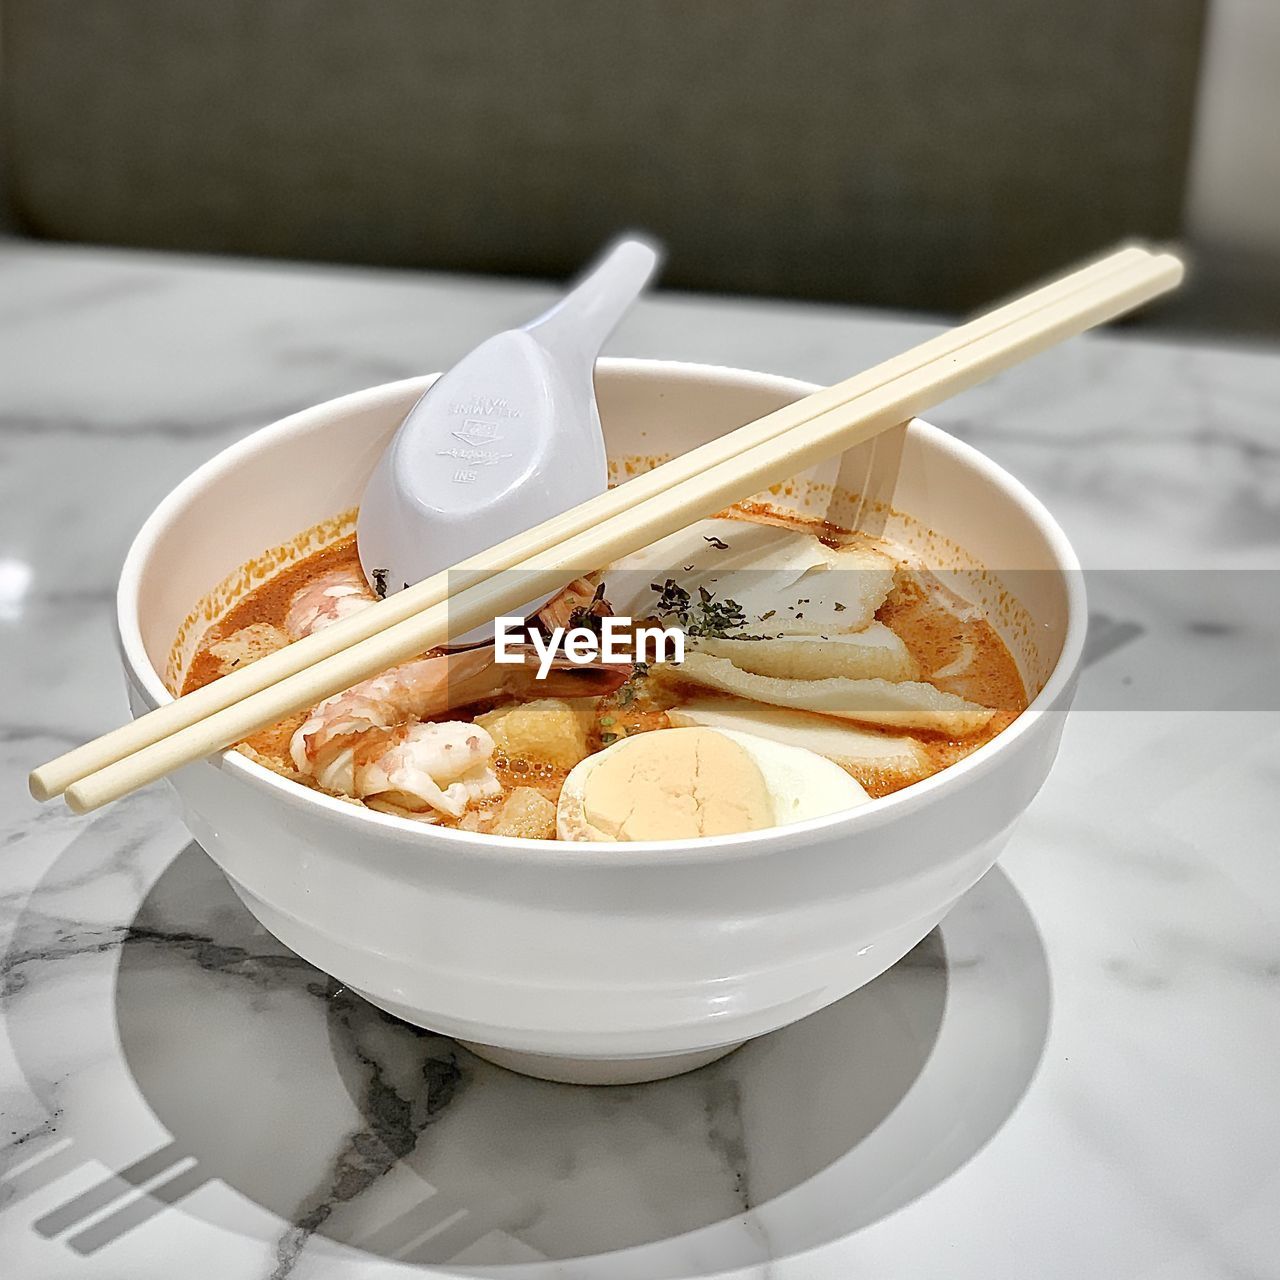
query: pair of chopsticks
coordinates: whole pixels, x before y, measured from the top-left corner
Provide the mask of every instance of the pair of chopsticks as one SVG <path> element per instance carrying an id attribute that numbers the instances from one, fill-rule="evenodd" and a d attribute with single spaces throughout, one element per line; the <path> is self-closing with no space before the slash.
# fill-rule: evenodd
<path id="1" fill-rule="evenodd" d="M 41 801 L 63 794 L 74 812 L 89 812 L 380 672 L 558 588 L 583 567 L 605 565 L 879 434 L 945 399 L 1069 337 L 1102 324 L 1177 286 L 1185 270 L 1178 256 L 1133 244 L 1074 271 L 849 379 L 814 393 L 625 482 L 620 486 L 85 744 L 32 771 L 29 781 L 32 794 Z"/>

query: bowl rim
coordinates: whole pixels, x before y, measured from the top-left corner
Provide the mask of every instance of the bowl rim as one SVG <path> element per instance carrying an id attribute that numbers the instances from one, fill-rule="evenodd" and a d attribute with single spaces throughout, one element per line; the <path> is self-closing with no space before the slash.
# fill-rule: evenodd
<path id="1" fill-rule="evenodd" d="M 967 757 L 921 781 L 857 807 L 763 831 L 707 837 L 695 841 L 579 842 L 547 841 L 470 832 L 434 826 L 355 805 L 300 785 L 230 748 L 200 763 L 228 771 L 256 789 L 270 791 L 289 808 L 325 813 L 340 827 L 350 823 L 353 837 L 372 828 L 393 839 L 413 839 L 428 855 L 560 866 L 631 868 L 638 864 L 689 863 L 768 855 L 825 835 L 873 829 L 936 802 L 989 772 L 1045 715 L 1064 713 L 1059 705 L 1069 693 L 1083 652 L 1088 617 L 1081 564 L 1064 531 L 1041 501 L 1025 485 L 977 449 L 920 418 L 912 418 L 908 428 L 925 436 L 933 447 L 956 457 L 1023 510 L 1041 531 L 1064 581 L 1068 618 L 1061 651 L 1040 692 L 1010 725 Z M 155 707 L 173 701 L 143 642 L 139 617 L 139 589 L 145 565 L 173 518 L 208 484 L 282 436 L 305 435 L 318 420 L 352 413 L 381 403 L 399 391 L 423 390 L 438 373 L 376 385 L 325 401 L 265 425 L 218 452 L 170 490 L 139 529 L 123 562 L 116 595 L 116 636 L 128 674 Z M 725 382 L 798 398 L 820 388 L 816 384 L 792 377 L 725 366 L 672 360 L 602 357 L 596 364 L 611 373 L 643 378 L 654 375 L 696 383 Z"/>

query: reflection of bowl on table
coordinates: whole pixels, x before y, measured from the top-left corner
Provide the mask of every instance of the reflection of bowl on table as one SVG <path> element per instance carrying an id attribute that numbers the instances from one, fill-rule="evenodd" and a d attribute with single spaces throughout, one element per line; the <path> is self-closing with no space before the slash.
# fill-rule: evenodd
<path id="1" fill-rule="evenodd" d="M 189 826 L 254 914 L 288 946 L 399 1017 L 479 1045 L 492 1060 L 551 1077 L 591 1081 L 652 1079 L 707 1062 L 742 1041 L 794 1021 L 863 985 L 907 952 L 990 866 L 1051 766 L 1084 635 L 1084 603 L 1074 557 L 1057 525 L 1028 493 L 980 454 L 917 422 L 891 450 L 883 440 L 803 477 L 780 500 L 798 505 L 829 501 L 832 487 L 863 492 L 887 535 L 941 563 L 972 569 L 956 545 L 999 574 L 972 574 L 1037 698 L 1028 712 L 974 755 L 920 784 L 843 814 L 766 831 L 678 845 L 541 845 L 435 828 L 360 808 L 299 787 L 234 752 L 191 766 L 174 776 Z M 353 505 L 386 440 L 424 385 L 418 380 L 373 389 L 296 415 L 223 452 L 175 490 L 144 527 L 124 565 L 118 620 L 135 714 L 169 698 L 161 677 L 175 632 L 193 602 L 239 565 Z M 648 362 L 602 361 L 596 378 L 612 458 L 654 459 L 700 443 L 811 389 L 792 381 L 724 370 Z M 927 521 L 933 534 L 874 501 L 891 493 L 894 506 Z"/>

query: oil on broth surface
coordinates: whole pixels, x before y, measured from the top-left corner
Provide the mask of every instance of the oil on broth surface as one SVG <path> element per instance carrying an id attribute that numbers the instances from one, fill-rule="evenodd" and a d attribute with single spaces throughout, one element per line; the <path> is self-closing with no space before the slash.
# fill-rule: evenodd
<path id="1" fill-rule="evenodd" d="M 991 739 L 1026 707 L 1026 695 L 1014 660 L 989 621 L 932 575 L 908 566 L 909 557 L 892 545 L 815 522 L 804 522 L 755 506 L 724 513 L 737 522 L 810 534 L 832 549 L 867 546 L 888 554 L 898 566 L 891 591 L 875 611 L 875 619 L 899 637 L 917 666 L 919 680 L 996 712 L 978 732 L 964 734 L 858 725 L 860 731 L 900 740 L 907 733 L 917 747 L 918 764 L 907 771 L 857 763 L 843 766 L 874 796 L 887 795 L 959 760 Z M 290 566 L 246 594 L 204 635 L 184 677 L 182 693 L 196 689 L 259 655 L 245 639 L 261 638 L 266 651 L 284 641 L 284 623 L 299 592 L 336 573 L 361 574 L 353 534 Z M 638 672 L 619 689 L 598 698 L 572 698 L 589 754 L 622 737 L 668 727 L 684 702 L 695 697 L 704 705 L 741 706 L 743 698 L 668 677 L 660 682 Z M 477 806 L 483 816 L 519 788 L 532 789 L 554 804 L 568 771 L 564 763 L 500 750 L 492 763 L 502 794 Z M 296 770 L 289 744 L 308 715 L 301 712 L 239 744 L 254 759 L 305 785 L 318 785 Z M 433 720 L 468 721 L 523 698 L 505 695 L 471 702 Z M 484 830 L 484 817 L 467 822 L 434 812 L 427 820 Z M 795 711 L 797 723 L 832 724 L 827 716 Z M 396 805 L 374 805 L 400 812 Z"/>

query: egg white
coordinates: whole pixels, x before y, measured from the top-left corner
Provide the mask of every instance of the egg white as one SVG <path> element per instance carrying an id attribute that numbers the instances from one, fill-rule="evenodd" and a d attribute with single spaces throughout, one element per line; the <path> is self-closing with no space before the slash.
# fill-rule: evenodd
<path id="1" fill-rule="evenodd" d="M 761 772 L 773 813 L 773 826 L 780 826 L 826 815 L 865 804 L 871 798 L 862 786 L 836 763 L 806 748 L 785 744 L 740 731 L 718 728 L 710 730 L 744 748 Z M 565 841 L 613 840 L 590 824 L 586 815 L 585 793 L 590 776 L 611 753 L 633 749 L 636 742 L 652 735 L 648 733 L 620 740 L 580 762 L 569 773 L 563 785 L 557 807 L 557 836 Z M 678 728 L 651 731 L 658 734 L 682 731 Z"/>

